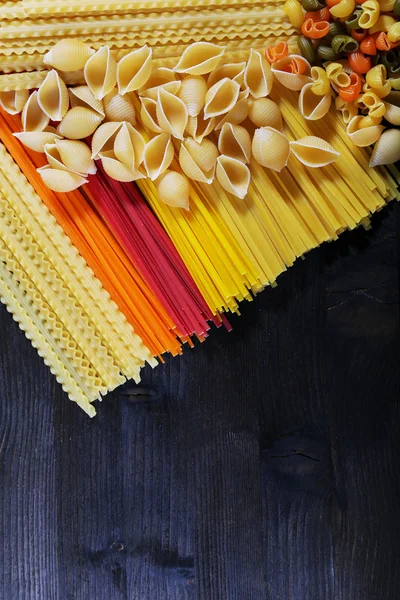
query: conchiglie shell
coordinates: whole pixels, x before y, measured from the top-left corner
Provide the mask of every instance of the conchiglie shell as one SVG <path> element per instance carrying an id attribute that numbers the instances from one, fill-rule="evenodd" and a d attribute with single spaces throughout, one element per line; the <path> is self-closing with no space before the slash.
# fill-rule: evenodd
<path id="1" fill-rule="evenodd" d="M 172 69 L 165 67 L 156 67 L 152 69 L 149 79 L 146 82 L 138 91 L 139 95 L 150 89 L 176 81 L 176 75 Z"/>
<path id="2" fill-rule="evenodd" d="M 71 171 L 63 162 L 60 155 L 57 147 L 55 143 L 53 144 L 47 144 L 44 149 L 44 152 L 49 164 L 52 169 L 61 170 L 70 172 Z M 82 174 L 76 171 L 75 171 L 76 174 Z"/>
<path id="3" fill-rule="evenodd" d="M 340 155 L 327 141 L 315 136 L 307 136 L 298 140 L 290 142 L 290 148 L 295 157 L 305 166 L 314 168 L 326 166 L 337 160 Z"/>
<path id="4" fill-rule="evenodd" d="M 58 169 L 53 169 L 47 165 L 38 169 L 37 170 L 45 184 L 50 189 L 59 193 L 64 193 L 72 191 L 76 189 L 82 185 L 87 183 L 88 181 L 81 175 L 64 170 Z"/>
<path id="5" fill-rule="evenodd" d="M 273 85 L 274 77 L 272 73 L 270 64 L 266 60 L 258 51 L 251 49 L 250 54 L 244 73 L 244 84 L 249 90 L 251 95 L 255 98 L 266 97 L 270 92 Z"/>
<path id="6" fill-rule="evenodd" d="M 187 76 L 182 82 L 179 92 L 180 99 L 184 102 L 187 107 L 188 113 L 189 116 L 194 117 L 198 115 L 203 107 L 204 107 L 206 94 L 208 89 L 207 84 L 203 77 L 199 76 Z"/>
<path id="7" fill-rule="evenodd" d="M 190 137 L 183 142 L 186 148 L 193 159 L 203 172 L 207 172 L 214 168 L 215 166 L 218 155 L 218 148 L 211 140 L 206 138 L 199 142 Z"/>
<path id="8" fill-rule="evenodd" d="M 239 124 L 247 118 L 249 110 L 249 105 L 248 98 L 249 92 L 246 90 L 239 93 L 238 100 L 234 106 L 225 114 L 220 117 L 217 121 L 215 126 L 215 130 L 220 130 L 225 123 L 230 123 L 235 125 Z"/>
<path id="9" fill-rule="evenodd" d="M 144 153 L 144 164 L 148 177 L 153 181 L 159 177 L 170 165 L 174 157 L 174 147 L 171 140 L 171 135 L 164 133 L 158 135 L 148 142 L 146 145 Z"/>
<path id="10" fill-rule="evenodd" d="M 217 158 L 216 177 L 223 189 L 237 197 L 242 199 L 246 196 L 250 182 L 250 170 L 244 163 L 239 160 L 226 156 L 222 155 Z"/>
<path id="11" fill-rule="evenodd" d="M 400 129 L 389 129 L 384 131 L 376 143 L 370 160 L 370 167 L 375 167 L 381 165 L 387 165 L 392 164 L 400 160 Z"/>
<path id="12" fill-rule="evenodd" d="M 81 141 L 67 140 L 56 141 L 56 146 L 63 164 L 72 171 L 84 174 L 95 174 L 97 170 L 95 163 L 91 156 L 91 151 L 88 145 Z"/>
<path id="13" fill-rule="evenodd" d="M 323 118 L 329 111 L 331 104 L 331 95 L 330 91 L 323 96 L 315 95 L 312 89 L 313 83 L 309 83 L 302 87 L 299 97 L 299 109 L 301 114 L 308 120 L 317 120 Z"/>
<path id="14" fill-rule="evenodd" d="M 219 62 L 224 52 L 224 48 L 208 42 L 194 42 L 187 48 L 186 48 L 174 70 L 179 73 L 187 73 L 193 75 L 201 75 L 209 73 L 215 69 Z"/>
<path id="15" fill-rule="evenodd" d="M 21 119 L 24 132 L 25 131 L 42 131 L 46 128 L 49 123 L 50 119 L 43 111 L 39 105 L 37 95 L 39 94 L 35 90 L 29 97 L 22 111 Z"/>
<path id="16" fill-rule="evenodd" d="M 162 128 L 158 125 L 157 110 L 157 101 L 150 98 L 141 98 L 141 103 L 140 118 L 142 123 L 144 127 L 150 131 L 157 133 L 162 133 Z"/>
<path id="17" fill-rule="evenodd" d="M 117 133 L 122 126 L 122 122 L 109 122 L 101 124 L 95 132 L 92 139 L 92 153 L 91 157 L 95 159 L 98 158 L 100 153 L 112 150 Z"/>
<path id="18" fill-rule="evenodd" d="M 64 117 L 58 127 L 57 130 L 59 134 L 70 139 L 76 140 L 85 138 L 93 134 L 103 119 L 103 117 L 90 109 L 82 107 L 76 107 L 69 110 Z"/>
<path id="19" fill-rule="evenodd" d="M 163 89 L 176 96 L 181 86 L 181 81 L 175 80 L 177 81 L 172 81 L 161 85 L 144 90 L 141 94 L 140 98 L 150 98 L 157 101 L 158 93 L 159 89 Z"/>
<path id="20" fill-rule="evenodd" d="M 113 148 L 116 158 L 133 170 L 137 170 L 142 162 L 145 148 L 145 142 L 141 134 L 129 123 L 123 123 L 121 128 L 118 132 L 115 139 Z"/>
<path id="21" fill-rule="evenodd" d="M 129 53 L 120 60 L 117 67 L 117 80 L 119 93 L 122 95 L 128 92 L 135 91 L 144 86 L 151 75 L 152 65 L 152 49 L 146 45 Z"/>
<path id="22" fill-rule="evenodd" d="M 263 127 L 255 131 L 252 143 L 252 153 L 254 158 L 260 165 L 273 170 L 279 172 L 286 166 L 289 158 L 290 150 L 289 142 L 283 133 L 270 127 Z"/>
<path id="23" fill-rule="evenodd" d="M 106 95 L 103 99 L 105 115 L 108 120 L 114 122 L 120 122 L 124 121 L 128 122 L 132 125 L 135 125 L 136 121 L 135 109 L 132 101 L 129 95 L 121 96 L 116 89 L 114 89 Z"/>
<path id="24" fill-rule="evenodd" d="M 258 127 L 262 127 L 269 126 L 278 130 L 282 130 L 283 124 L 281 112 L 277 104 L 269 98 L 260 98 L 249 103 L 249 113 L 248 115 L 251 121 Z"/>
<path id="25" fill-rule="evenodd" d="M 111 53 L 109 46 L 102 46 L 86 63 L 84 69 L 84 77 L 87 84 L 97 100 L 102 100 L 115 86 L 117 79 L 117 64 Z"/>
<path id="26" fill-rule="evenodd" d="M 57 133 L 42 131 L 44 132 L 35 131 L 33 132 L 19 132 L 13 134 L 20 142 L 30 149 L 36 152 L 44 153 L 44 148 L 46 144 L 53 144 L 56 140 L 61 138 Z"/>
<path id="27" fill-rule="evenodd" d="M 101 153 L 100 157 L 102 161 L 102 165 L 106 174 L 117 181 L 122 182 L 131 182 L 145 177 L 145 175 L 139 171 L 133 169 L 117 159 L 113 151 L 106 151 L 108 152 Z"/>
<path id="28" fill-rule="evenodd" d="M 211 184 L 214 178 L 214 167 L 206 172 L 203 171 L 193 158 L 187 148 L 185 143 L 182 143 L 180 148 L 179 157 L 179 163 L 182 170 L 184 174 L 188 176 L 190 179 L 204 183 Z"/>
<path id="29" fill-rule="evenodd" d="M 63 118 L 67 111 L 69 106 L 69 96 L 67 87 L 56 70 L 51 70 L 43 81 L 38 90 L 37 100 L 39 105 L 45 114 L 53 121 L 59 121 Z"/>
<path id="30" fill-rule="evenodd" d="M 234 107 L 238 99 L 240 90 L 240 86 L 238 83 L 227 78 L 224 78 L 212 86 L 207 92 L 205 99 L 204 112 L 205 118 L 217 117 L 217 116 L 226 114 Z"/>
<path id="31" fill-rule="evenodd" d="M 208 77 L 207 82 L 208 87 L 210 87 L 222 79 L 227 78 L 231 79 L 238 82 L 241 86 L 244 82 L 244 73 L 246 65 L 244 61 L 239 63 L 231 63 L 220 66 L 213 70 Z"/>
<path id="32" fill-rule="evenodd" d="M 365 147 L 374 144 L 378 140 L 381 135 L 384 128 L 382 125 L 374 125 L 369 127 L 358 129 L 360 120 L 360 119 L 364 118 L 360 115 L 353 117 L 353 118 L 348 125 L 346 130 L 349 137 L 354 145 L 361 147 Z"/>
<path id="33" fill-rule="evenodd" d="M 385 111 L 384 117 L 388 122 L 399 127 L 400 123 L 400 92 L 391 92 L 385 97 L 384 104 L 386 108 L 386 113 Z"/>
<path id="34" fill-rule="evenodd" d="M 177 208 L 184 208 L 185 210 L 189 210 L 189 204 L 190 188 L 189 181 L 181 174 L 171 170 L 168 170 L 160 176 L 156 183 L 159 199 L 169 206 Z"/>
<path id="35" fill-rule="evenodd" d="M 19 114 L 23 109 L 29 97 L 29 90 L 19 90 L 15 91 L 0 92 L 0 107 L 8 113 L 8 114 L 13 115 Z"/>
<path id="36" fill-rule="evenodd" d="M 200 142 L 207 136 L 212 132 L 215 127 L 216 123 L 216 119 L 214 117 L 210 119 L 204 119 L 204 109 L 195 117 L 189 117 L 186 128 L 186 132 L 198 142 Z"/>
<path id="37" fill-rule="evenodd" d="M 82 69 L 88 60 L 96 52 L 86 44 L 75 39 L 63 39 L 54 46 L 43 58 L 44 63 L 53 67 L 56 69 L 67 72 L 76 71 Z"/>
<path id="38" fill-rule="evenodd" d="M 163 88 L 159 88 L 156 109 L 157 121 L 162 130 L 179 139 L 183 139 L 183 135 L 188 121 L 188 116 L 187 107 L 181 99 L 171 94 Z"/>
<path id="39" fill-rule="evenodd" d="M 105 116 L 105 113 L 103 103 L 101 100 L 97 100 L 89 87 L 85 85 L 74 87 L 69 88 L 70 99 L 71 107 L 73 108 L 78 106 L 86 108 L 89 108 L 93 110 L 103 117 Z"/>
<path id="40" fill-rule="evenodd" d="M 308 61 L 303 57 L 299 55 L 289 55 L 271 64 L 271 70 L 278 81 L 285 87 L 291 90 L 298 91 L 302 89 L 302 87 L 308 83 L 313 83 L 312 79 L 309 75 L 311 67 Z M 292 58 L 295 58 L 305 64 L 306 68 L 305 74 L 300 75 L 286 72 L 287 71 L 282 70 L 285 66 L 289 64 Z"/>
<path id="41" fill-rule="evenodd" d="M 218 144 L 218 148 L 221 154 L 234 158 L 245 163 L 250 163 L 252 141 L 247 129 L 239 125 L 233 125 L 229 123 L 225 123 L 222 128 L 219 137 Z"/>

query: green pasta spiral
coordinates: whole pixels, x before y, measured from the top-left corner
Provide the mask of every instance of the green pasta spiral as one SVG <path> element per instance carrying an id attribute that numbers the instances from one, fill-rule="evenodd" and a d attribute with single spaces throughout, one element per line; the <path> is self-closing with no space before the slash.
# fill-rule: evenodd
<path id="1" fill-rule="evenodd" d="M 327 60 L 331 61 L 340 58 L 340 54 L 336 54 L 332 48 L 333 47 L 326 45 L 322 44 L 318 46 L 317 51 L 317 57 L 322 60 Z"/>
<path id="2" fill-rule="evenodd" d="M 356 8 L 353 12 L 346 20 L 346 25 L 348 29 L 355 29 L 359 28 L 359 20 L 362 13 L 362 9 L 360 8 Z"/>
<path id="3" fill-rule="evenodd" d="M 332 49 L 335 54 L 339 54 L 343 52 L 354 52 L 358 49 L 359 45 L 357 41 L 350 36 L 346 35 L 336 35 L 332 40 L 331 45 Z"/>
<path id="4" fill-rule="evenodd" d="M 298 37 L 297 42 L 300 51 L 303 56 L 307 60 L 312 64 L 314 63 L 317 57 L 317 52 L 315 47 L 309 38 L 308 38 L 303 35 Z"/>
<path id="5" fill-rule="evenodd" d="M 320 0 L 302 0 L 302 2 L 301 3 L 305 11 L 309 12 L 318 11 L 322 9 L 326 6 L 325 2 L 321 2 Z"/>
<path id="6" fill-rule="evenodd" d="M 343 23 L 336 21 L 330 23 L 330 29 L 328 34 L 324 37 L 324 41 L 325 41 L 330 43 L 335 36 L 340 35 L 346 35 L 347 33 L 347 29 Z"/>

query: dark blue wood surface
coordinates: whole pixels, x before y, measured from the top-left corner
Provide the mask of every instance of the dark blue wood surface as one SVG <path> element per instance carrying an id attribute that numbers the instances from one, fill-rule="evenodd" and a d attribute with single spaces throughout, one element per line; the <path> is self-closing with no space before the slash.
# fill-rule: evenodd
<path id="1" fill-rule="evenodd" d="M 356 230 L 311 253 L 280 278 L 278 289 L 268 289 L 252 303 L 243 305 L 241 318 L 233 317 L 234 332 L 214 331 L 207 342 L 153 370 L 144 371 L 142 386 L 128 384 L 103 400 L 93 421 L 70 402 L 4 308 L 0 312 L 0 600 L 399 600 L 400 591 L 399 231 L 399 206 L 392 206 L 374 217 L 372 231 Z"/>

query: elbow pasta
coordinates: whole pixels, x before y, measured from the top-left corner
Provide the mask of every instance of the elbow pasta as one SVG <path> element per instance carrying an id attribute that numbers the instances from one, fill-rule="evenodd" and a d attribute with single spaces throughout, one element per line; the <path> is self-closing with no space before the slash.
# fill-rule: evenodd
<path id="1" fill-rule="evenodd" d="M 314 81 L 311 88 L 314 94 L 319 96 L 323 96 L 329 92 L 330 88 L 330 82 L 326 72 L 323 68 L 315 66 L 311 68 L 311 76 Z"/>
<path id="2" fill-rule="evenodd" d="M 373 27 L 377 21 L 380 15 L 380 6 L 377 0 L 366 0 L 362 5 L 362 13 L 359 19 L 359 27 L 366 29 Z"/>
<path id="3" fill-rule="evenodd" d="M 400 41 L 400 22 L 396 22 L 391 25 L 387 31 L 388 41 L 394 44 L 395 44 Z"/>
<path id="4" fill-rule="evenodd" d="M 345 18 L 352 14 L 354 10 L 355 6 L 355 0 L 340 0 L 339 4 L 330 8 L 330 12 L 332 16 L 339 18 Z"/>
<path id="5" fill-rule="evenodd" d="M 296 28 L 296 29 L 300 29 L 303 23 L 304 19 L 304 12 L 302 6 L 298 0 L 286 0 L 283 8 L 284 12 L 288 17 L 292 26 Z"/>

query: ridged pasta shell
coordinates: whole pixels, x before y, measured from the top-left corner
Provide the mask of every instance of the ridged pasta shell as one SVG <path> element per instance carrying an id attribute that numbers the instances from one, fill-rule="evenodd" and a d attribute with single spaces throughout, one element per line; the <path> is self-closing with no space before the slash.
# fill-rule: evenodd
<path id="1" fill-rule="evenodd" d="M 216 177 L 220 185 L 228 192 L 239 198 L 244 199 L 247 193 L 250 182 L 250 169 L 241 161 L 231 157 L 222 155 L 217 158 Z"/>
<path id="2" fill-rule="evenodd" d="M 171 140 L 171 135 L 163 133 L 156 136 L 146 144 L 144 155 L 144 164 L 148 177 L 153 181 L 159 177 L 170 165 L 174 157 L 174 147 Z"/>
<path id="3" fill-rule="evenodd" d="M 181 87 L 181 81 L 175 80 L 177 81 L 172 81 L 161 85 L 144 90 L 141 94 L 141 98 L 150 98 L 157 101 L 158 94 L 158 90 L 162 88 L 163 89 L 174 95 L 176 95 Z"/>
<path id="4" fill-rule="evenodd" d="M 187 141 L 194 138 L 190 138 L 181 144 L 179 155 L 179 160 L 180 166 L 184 174 L 187 175 L 190 179 L 204 183 L 211 184 L 214 178 L 215 166 L 211 167 L 208 171 L 203 171 L 201 167 L 197 163 L 191 154 L 187 146 Z M 202 144 L 203 143 L 210 140 L 203 140 Z M 217 150 L 216 157 L 219 155 Z"/>
<path id="5" fill-rule="evenodd" d="M 360 121 L 363 117 L 360 115 L 356 115 L 358 116 L 353 117 L 347 127 L 347 133 L 353 144 L 360 147 L 365 147 L 374 144 L 378 140 L 381 135 L 384 128 L 382 125 L 372 125 L 372 126 L 360 129 L 358 128 Z"/>
<path id="6" fill-rule="evenodd" d="M 312 79 L 309 75 L 311 67 L 309 62 L 303 57 L 299 55 L 289 55 L 271 64 L 271 70 L 278 81 L 285 87 L 291 90 L 298 91 L 305 85 L 308 83 L 313 83 Z M 305 64 L 306 68 L 305 74 L 299 75 L 300 74 L 289 73 L 283 70 L 290 62 L 293 57 Z"/>
<path id="7" fill-rule="evenodd" d="M 248 111 L 248 115 L 251 121 L 258 127 L 262 127 L 269 126 L 278 130 L 283 130 L 283 124 L 281 112 L 277 104 L 269 98 L 260 98 L 249 103 Z"/>
<path id="8" fill-rule="evenodd" d="M 185 147 L 193 159 L 203 172 L 207 172 L 214 168 L 215 166 L 218 155 L 218 147 L 209 139 L 204 138 L 201 142 L 197 142 L 194 138 L 188 137 L 183 143 Z"/>
<path id="9" fill-rule="evenodd" d="M 15 91 L 0 92 L 0 107 L 8 113 L 8 114 L 13 115 L 19 114 L 23 109 L 29 97 L 29 90 L 19 90 Z"/>
<path id="10" fill-rule="evenodd" d="M 97 100 L 102 100 L 115 86 L 117 79 L 117 64 L 111 53 L 109 46 L 102 46 L 86 63 L 84 69 L 84 77 L 88 86 Z"/>
<path id="11" fill-rule="evenodd" d="M 40 106 L 38 102 L 38 92 L 34 91 L 29 97 L 23 108 L 21 117 L 22 125 L 24 131 L 42 131 L 46 128 L 49 123 L 50 119 L 43 111 Z"/>
<path id="12" fill-rule="evenodd" d="M 121 95 L 137 90 L 145 85 L 151 74 L 152 66 L 152 49 L 146 45 L 129 53 L 120 60 L 117 67 L 117 76 L 118 90 Z"/>
<path id="13" fill-rule="evenodd" d="M 71 171 L 63 162 L 60 155 L 57 147 L 55 143 L 53 144 L 47 144 L 44 149 L 44 152 L 49 164 L 52 169 L 57 169 L 70 172 Z M 81 173 L 75 171 L 76 175 Z"/>
<path id="14" fill-rule="evenodd" d="M 183 135 L 188 121 L 188 114 L 186 105 L 181 99 L 162 88 L 159 88 L 156 109 L 157 121 L 162 130 L 179 139 L 183 139 Z"/>
<path id="15" fill-rule="evenodd" d="M 187 48 L 186 48 L 174 70 L 179 73 L 187 73 L 193 75 L 201 75 L 212 72 L 217 66 L 224 52 L 224 48 L 208 42 L 194 42 Z"/>
<path id="16" fill-rule="evenodd" d="M 234 107 L 238 99 L 240 90 L 240 86 L 238 83 L 227 78 L 224 78 L 212 86 L 207 92 L 205 99 L 204 112 L 205 118 L 217 117 L 217 116 L 226 114 Z"/>
<path id="17" fill-rule="evenodd" d="M 57 129 L 59 134 L 70 139 L 76 140 L 85 138 L 93 134 L 102 121 L 103 117 L 90 109 L 82 107 L 75 107 L 68 111 L 60 123 Z"/>
<path id="18" fill-rule="evenodd" d="M 92 152 L 91 157 L 95 159 L 99 158 L 99 154 L 102 152 L 106 152 L 112 150 L 117 133 L 122 126 L 122 122 L 109 122 L 101 124 L 95 132 L 92 138 Z"/>
<path id="19" fill-rule="evenodd" d="M 67 111 L 69 106 L 69 96 L 67 87 L 59 75 L 57 71 L 53 69 L 46 76 L 39 88 L 37 99 L 39 105 L 45 114 L 53 121 L 59 121 L 63 118 Z"/>
<path id="20" fill-rule="evenodd" d="M 152 69 L 151 74 L 145 85 L 141 87 L 138 91 L 138 95 L 146 95 L 151 91 L 157 90 L 159 86 L 176 81 L 176 75 L 173 70 L 166 67 L 157 67 Z"/>
<path id="21" fill-rule="evenodd" d="M 216 119 L 214 117 L 210 119 L 204 119 L 204 110 L 200 110 L 202 111 L 195 117 L 189 117 L 188 122 L 186 128 L 186 132 L 198 142 L 201 142 L 204 137 L 208 136 L 212 132 L 215 127 L 216 123 Z"/>
<path id="22" fill-rule="evenodd" d="M 281 132 L 271 127 L 263 127 L 255 131 L 252 143 L 252 153 L 254 158 L 260 165 L 273 170 L 279 172 L 286 166 L 289 158 L 290 150 L 290 145 L 285 135 Z"/>
<path id="23" fill-rule="evenodd" d="M 101 153 L 100 157 L 102 161 L 102 165 L 106 174 L 117 181 L 122 182 L 131 182 L 145 177 L 145 175 L 139 171 L 133 169 L 128 166 L 122 162 L 118 160 L 113 151 L 106 151 L 108 152 Z"/>
<path id="24" fill-rule="evenodd" d="M 386 109 L 384 117 L 388 122 L 399 127 L 400 123 L 400 92 L 396 92 L 391 92 L 385 97 L 384 102 Z"/>
<path id="25" fill-rule="evenodd" d="M 97 170 L 95 163 L 91 156 L 91 151 L 89 147 L 86 143 L 79 141 L 61 139 L 55 142 L 58 152 L 63 164 L 70 170 L 76 172 L 86 175 L 87 174 L 95 174 Z"/>
<path id="26" fill-rule="evenodd" d="M 327 166 L 338 159 L 340 155 L 327 141 L 315 136 L 307 136 L 298 140 L 290 142 L 291 151 L 298 160 L 307 167 L 312 167 L 314 168 Z"/>
<path id="27" fill-rule="evenodd" d="M 136 117 L 134 105 L 128 94 L 121 96 L 115 88 L 105 96 L 103 101 L 104 105 L 105 116 L 109 121 L 118 122 L 126 121 L 133 125 L 136 123 Z"/>
<path id="28" fill-rule="evenodd" d="M 37 170 L 47 187 L 52 190 L 59 193 L 64 193 L 72 191 L 84 184 L 88 182 L 83 176 L 69 171 L 58 169 L 54 169 L 47 165 L 38 169 Z"/>
<path id="29" fill-rule="evenodd" d="M 141 134 L 129 123 L 125 122 L 118 132 L 115 139 L 113 148 L 116 158 L 133 170 L 137 170 L 142 162 L 145 148 L 145 142 Z"/>
<path id="30" fill-rule="evenodd" d="M 162 128 L 158 125 L 157 110 L 157 101 L 150 98 L 141 98 L 141 103 L 140 118 L 142 123 L 144 127 L 150 131 L 157 133 L 162 133 Z"/>
<path id="31" fill-rule="evenodd" d="M 35 131 L 33 132 L 22 132 L 14 133 L 13 136 L 17 138 L 20 142 L 30 149 L 36 152 L 44 153 L 44 148 L 46 144 L 51 144 L 55 143 L 56 139 L 62 139 L 57 133 L 42 131 L 44 132 Z"/>
<path id="32" fill-rule="evenodd" d="M 231 110 L 224 115 L 223 115 L 216 121 L 215 130 L 220 130 L 225 123 L 239 124 L 247 118 L 249 109 L 249 104 L 248 99 L 249 91 L 245 90 L 239 93 L 238 100 Z"/>
<path id="33" fill-rule="evenodd" d="M 392 164 L 400 160 L 400 129 L 389 129 L 384 131 L 376 143 L 370 160 L 370 167 L 375 167 L 381 165 L 387 165 Z"/>
<path id="34" fill-rule="evenodd" d="M 189 76 L 182 80 L 182 84 L 179 90 L 179 96 L 187 107 L 188 115 L 192 117 L 196 117 L 204 106 L 206 94 L 208 89 L 207 84 L 204 78 L 200 76 Z"/>
<path id="35" fill-rule="evenodd" d="M 101 100 L 97 100 L 88 86 L 84 85 L 80 86 L 74 87 L 69 88 L 70 99 L 71 107 L 73 108 L 78 106 L 92 109 L 97 113 L 103 117 L 105 117 L 105 113 L 103 103 Z"/>
<path id="36" fill-rule="evenodd" d="M 190 189 L 189 180 L 181 174 L 175 171 L 168 170 L 160 176 L 156 183 L 159 199 L 169 206 L 177 208 L 184 208 L 185 210 L 189 210 L 189 203 Z"/>
<path id="37" fill-rule="evenodd" d="M 251 95 L 256 98 L 266 97 L 272 89 L 274 78 L 270 65 L 261 53 L 251 48 L 250 54 L 244 73 L 244 84 L 249 90 Z"/>
<path id="38" fill-rule="evenodd" d="M 250 163 L 252 141 L 247 129 L 239 125 L 233 125 L 229 123 L 225 123 L 222 128 L 219 136 L 218 145 L 219 152 L 224 155 L 234 158 L 245 163 Z"/>
<path id="39" fill-rule="evenodd" d="M 306 120 L 318 120 L 325 116 L 329 111 L 331 104 L 331 94 L 330 90 L 326 95 L 320 96 L 315 94 L 312 89 L 313 83 L 310 83 L 303 86 L 300 92 L 299 99 L 299 110 Z"/>
<path id="40" fill-rule="evenodd" d="M 90 46 L 76 39 L 64 39 L 54 45 L 54 47 L 42 58 L 44 63 L 53 67 L 56 69 L 67 72 L 76 71 L 82 69 L 88 60 L 95 52 Z"/>
<path id="41" fill-rule="evenodd" d="M 208 77 L 207 82 L 208 87 L 210 87 L 222 79 L 227 78 L 231 79 L 238 82 L 241 86 L 244 82 L 244 73 L 246 65 L 244 61 L 239 63 L 230 63 L 222 65 L 213 70 Z"/>

